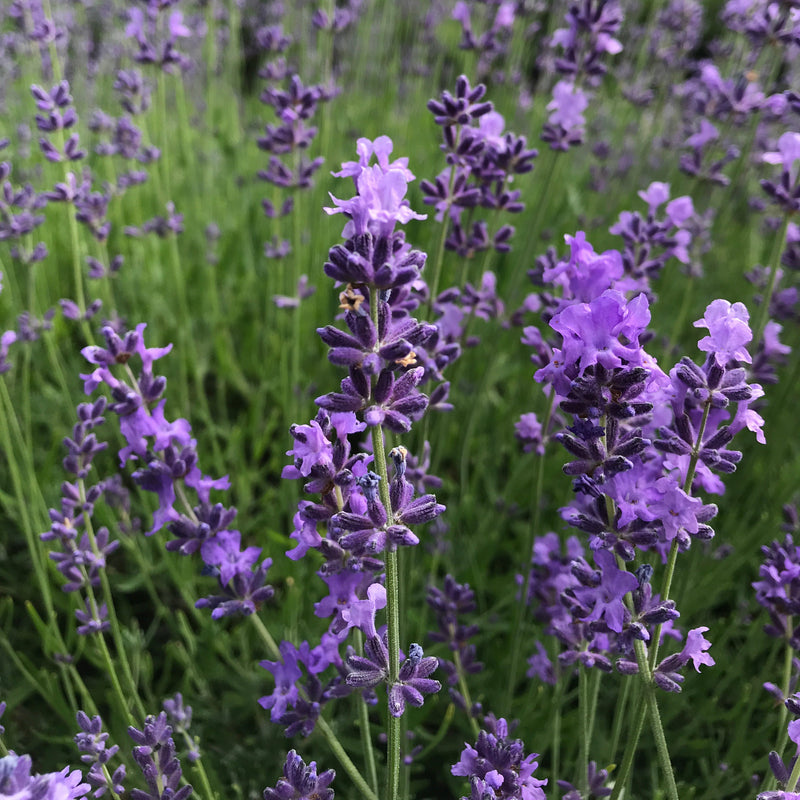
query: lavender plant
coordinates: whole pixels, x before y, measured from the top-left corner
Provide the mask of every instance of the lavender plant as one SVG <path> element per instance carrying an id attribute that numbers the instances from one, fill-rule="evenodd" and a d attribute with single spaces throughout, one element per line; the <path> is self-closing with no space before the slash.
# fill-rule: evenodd
<path id="1" fill-rule="evenodd" d="M 794 797 L 797 793 L 796 513 L 779 516 L 800 475 L 792 415 L 797 374 L 797 12 L 788 3 L 576 2 L 555 11 L 543 2 L 267 4 L 257 2 L 12 0 L 0 10 L 0 711 L 0 798 L 275 798 L 389 798 Z"/>

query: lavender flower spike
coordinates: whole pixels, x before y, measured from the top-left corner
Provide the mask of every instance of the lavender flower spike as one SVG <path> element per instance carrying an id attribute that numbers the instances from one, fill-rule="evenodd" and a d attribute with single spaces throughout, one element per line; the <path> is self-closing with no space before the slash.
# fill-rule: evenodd
<path id="1" fill-rule="evenodd" d="M 283 778 L 279 779 L 275 787 L 263 789 L 263 800 L 334 800 L 334 791 L 328 787 L 335 777 L 335 771 L 331 769 L 317 775 L 316 762 L 305 763 L 295 750 L 291 750 L 287 755 L 283 770 Z"/>

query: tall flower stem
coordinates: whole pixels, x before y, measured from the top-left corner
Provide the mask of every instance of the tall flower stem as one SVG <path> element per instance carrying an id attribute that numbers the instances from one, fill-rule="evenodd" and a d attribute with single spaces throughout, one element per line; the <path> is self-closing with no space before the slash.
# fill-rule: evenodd
<path id="1" fill-rule="evenodd" d="M 618 800 L 625 791 L 625 787 L 633 765 L 633 761 L 640 736 L 643 728 L 647 710 L 643 697 L 640 695 L 635 706 L 634 722 L 629 733 L 623 758 L 615 777 L 615 781 L 610 800 Z"/>
<path id="2" fill-rule="evenodd" d="M 442 221 L 439 241 L 437 246 L 436 255 L 433 265 L 433 275 L 431 286 L 430 295 L 428 299 L 427 308 L 429 312 L 433 309 L 433 304 L 438 294 L 443 266 L 445 248 L 450 218 L 450 208 L 448 207 L 445 212 Z M 448 197 L 451 197 L 456 177 L 456 165 L 451 165 L 448 189 Z M 457 127 L 455 149 L 460 139 L 460 127 Z"/>
<path id="3" fill-rule="evenodd" d="M 666 792 L 670 800 L 678 800 L 677 788 L 655 693 L 655 685 L 653 679 L 654 660 L 649 662 L 647 649 L 643 641 L 634 638 L 634 650 L 641 682 L 642 694 L 636 713 L 636 723 L 627 744 L 626 752 L 623 761 L 624 769 L 620 770 L 615 787 L 615 793 L 618 798 L 617 785 L 621 790 L 629 775 L 644 720 L 645 713 L 650 712 L 651 728 L 655 741 L 658 759 L 666 785 Z M 606 494 L 606 505 L 609 521 L 616 520 L 616 505 L 613 499 Z M 633 612 L 633 602 L 630 592 L 625 597 L 625 602 L 629 611 Z M 654 637 L 653 649 L 657 650 L 661 627 L 659 626 Z M 626 569 L 621 557 L 617 556 L 617 565 L 619 569 Z M 702 443 L 702 433 L 707 415 L 706 411 L 698 440 Z M 692 474 L 697 461 L 689 470 Z M 699 451 L 699 444 L 695 449 Z"/>
<path id="4" fill-rule="evenodd" d="M 762 339 L 769 317 L 770 304 L 775 289 L 780 268 L 780 258 L 785 244 L 789 221 L 789 215 L 785 214 L 775 239 L 769 261 L 769 273 L 768 284 L 762 302 L 758 322 L 753 334 L 753 349 L 757 348 Z"/>
<path id="5" fill-rule="evenodd" d="M 359 694 L 355 694 L 356 699 L 363 755 L 366 765 L 369 784 L 373 791 L 377 794 L 378 788 L 377 772 L 374 751 L 370 733 L 368 707 Z M 361 629 L 355 628 L 355 644 L 357 652 L 361 652 L 363 648 L 363 635 Z"/>
<path id="6" fill-rule="evenodd" d="M 706 426 L 711 407 L 710 397 L 704 404 L 703 413 L 696 439 L 691 455 L 683 487 L 683 491 L 689 494 L 691 490 L 702 445 Z M 665 571 L 660 598 L 662 603 L 666 602 L 669 598 L 678 552 L 678 542 L 677 537 L 672 541 Z M 654 669 L 657 662 L 662 627 L 660 623 L 656 629 L 650 655 L 650 670 Z"/>
<path id="7" fill-rule="evenodd" d="M 578 767 L 579 773 L 579 785 L 582 797 L 588 797 L 588 765 L 591 734 L 589 728 L 589 686 L 586 666 L 581 665 L 578 671 L 579 693 L 579 712 L 581 723 L 580 745 L 579 750 L 580 754 Z"/>
<path id="8" fill-rule="evenodd" d="M 455 650 L 453 655 L 457 673 L 459 689 L 464 699 L 473 736 L 476 740 L 480 733 L 480 729 L 476 720 L 471 714 L 472 704 L 471 696 L 468 687 L 464 670 L 459 651 Z"/>
<path id="9" fill-rule="evenodd" d="M 386 607 L 388 635 L 389 667 L 389 687 L 396 683 L 399 675 L 400 623 L 399 617 L 400 595 L 398 554 L 396 549 L 387 546 L 385 557 L 387 603 Z M 390 714 L 388 720 L 387 765 L 387 781 L 386 800 L 396 800 L 399 796 L 401 756 L 401 719 Z M 393 524 L 393 516 L 390 496 L 383 428 L 381 424 L 373 427 L 371 437 L 376 471 L 380 478 L 379 488 L 381 501 L 387 513 L 387 527 Z M 378 309 L 380 301 L 379 289 L 370 288 L 370 306 L 373 322 L 378 330 Z"/>
<path id="10" fill-rule="evenodd" d="M 97 636 L 113 687 L 119 698 L 123 709 L 128 710 L 131 706 L 143 718 L 147 715 L 138 691 L 127 655 L 123 636 L 113 601 L 111 586 L 105 568 L 99 570 L 100 581 L 118 661 L 126 684 L 127 694 L 123 692 L 117 675 L 118 671 L 111 662 L 109 652 L 101 633 Z M 93 553 L 99 560 L 100 554 L 90 516 L 85 514 L 85 527 Z M 86 492 L 84 480 L 80 479 L 77 484 L 82 504 L 86 504 Z M 94 597 L 91 584 L 87 581 L 87 592 L 94 611 L 97 611 L 98 604 Z M 135 722 L 129 712 L 130 722 Z"/>
<path id="11" fill-rule="evenodd" d="M 526 560 L 523 566 L 524 579 L 520 597 L 516 607 L 515 620 L 511 640 L 512 653 L 509 670 L 509 676 L 505 701 L 505 708 L 510 709 L 519 666 L 522 642 L 522 628 L 525 609 L 527 605 L 531 582 L 531 574 L 530 561 L 534 539 L 540 528 L 543 486 L 545 466 L 545 458 L 544 454 L 537 459 L 536 471 L 536 488 L 532 499 L 533 509 L 533 519 L 526 536 L 522 552 Z M 547 436 L 553 412 L 555 397 L 555 391 L 551 390 L 544 421 L 542 428 L 542 436 L 546 446 Z"/>

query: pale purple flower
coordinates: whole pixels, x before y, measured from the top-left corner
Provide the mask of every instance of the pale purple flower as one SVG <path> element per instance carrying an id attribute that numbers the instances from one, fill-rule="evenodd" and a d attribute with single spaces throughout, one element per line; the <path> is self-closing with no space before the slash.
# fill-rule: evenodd
<path id="1" fill-rule="evenodd" d="M 751 363 L 751 358 L 745 347 L 752 340 L 753 335 L 748 323 L 749 313 L 743 303 L 739 302 L 732 304 L 724 299 L 717 299 L 707 306 L 704 318 L 693 323 L 694 327 L 708 328 L 709 335 L 701 339 L 698 344 L 700 350 L 713 354 L 719 366 L 725 366 L 730 359 Z"/>
<path id="2" fill-rule="evenodd" d="M 219 531 L 214 538 L 206 541 L 201 547 L 201 555 L 205 563 L 220 568 L 219 582 L 224 586 L 238 573 L 249 573 L 261 554 L 261 548 L 253 546 L 240 550 L 241 536 L 240 531 Z"/>
<path id="3" fill-rule="evenodd" d="M 351 603 L 348 608 L 342 611 L 342 617 L 347 623 L 349 627 L 358 627 L 364 634 L 368 638 L 377 636 L 375 624 L 375 612 L 386 607 L 387 599 L 385 586 L 374 582 L 367 588 L 367 600 L 357 600 Z"/>
<path id="4" fill-rule="evenodd" d="M 783 170 L 788 172 L 792 183 L 796 180 L 798 173 L 797 163 L 800 159 L 800 133 L 796 132 L 786 132 L 778 139 L 778 150 L 764 153 L 762 157 L 763 161 L 770 164 L 782 166 Z"/>
<path id="5" fill-rule="evenodd" d="M 548 119 L 549 124 L 562 127 L 567 131 L 583 130 L 585 122 L 583 114 L 590 102 L 584 91 L 569 81 L 560 81 L 554 86 L 552 94 L 553 98 L 546 108 L 551 113 Z"/>
<path id="6" fill-rule="evenodd" d="M 706 639 L 703 635 L 708 629 L 707 625 L 690 630 L 687 635 L 686 643 L 680 655 L 686 664 L 691 660 L 696 671 L 700 672 L 700 665 L 714 666 L 715 662 L 712 656 L 706 652 L 711 646 L 711 642 Z"/>

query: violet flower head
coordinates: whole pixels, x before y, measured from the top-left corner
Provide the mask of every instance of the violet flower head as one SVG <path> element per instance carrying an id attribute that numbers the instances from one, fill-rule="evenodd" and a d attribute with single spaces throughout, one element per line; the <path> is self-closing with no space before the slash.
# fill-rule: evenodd
<path id="1" fill-rule="evenodd" d="M 717 299 L 707 306 L 704 317 L 694 323 L 694 327 L 701 327 L 709 329 L 709 335 L 701 339 L 698 344 L 700 350 L 712 354 L 718 365 L 723 368 L 730 360 L 736 360 L 751 364 L 751 358 L 745 347 L 752 340 L 753 334 L 749 326 L 749 314 L 744 304 L 737 302 L 733 304 L 723 299 Z"/>
<path id="2" fill-rule="evenodd" d="M 179 692 L 163 702 L 163 708 L 167 715 L 167 718 L 175 733 L 181 736 L 188 749 L 186 755 L 187 759 L 193 763 L 200 758 L 199 743 L 198 737 L 192 738 L 188 732 L 192 718 L 192 707 L 183 705 L 183 695 Z"/>
<path id="3" fill-rule="evenodd" d="M 759 580 L 752 584 L 757 602 L 768 611 L 770 620 L 764 629 L 767 634 L 774 637 L 787 640 L 794 649 L 800 644 L 800 633 L 793 621 L 793 617 L 800 613 L 800 547 L 796 545 L 791 534 L 787 533 L 782 542 L 776 541 L 761 547 L 763 561 L 759 568 Z"/>
<path id="4" fill-rule="evenodd" d="M 415 643 L 411 643 L 407 656 L 401 663 L 397 682 L 389 683 L 389 654 L 387 646 L 387 633 L 381 637 L 377 635 L 368 639 L 364 644 L 364 656 L 350 655 L 347 660 L 348 671 L 346 675 L 347 685 L 357 689 L 372 688 L 386 682 L 387 688 L 389 713 L 396 718 L 404 714 L 407 703 L 420 708 L 424 702 L 424 695 L 438 692 L 442 686 L 439 682 L 428 677 L 438 668 L 438 658 L 424 656 L 421 646 Z"/>
<path id="5" fill-rule="evenodd" d="M 95 715 L 90 719 L 85 712 L 79 711 L 77 715 L 78 726 L 82 729 L 74 738 L 78 750 L 82 753 L 81 761 L 91 765 L 86 777 L 93 790 L 93 797 L 97 798 L 102 796 L 109 790 L 120 796 L 125 790 L 124 783 L 126 776 L 126 768 L 124 764 L 119 765 L 112 773 L 110 784 L 106 777 L 106 772 L 111 772 L 109 768 L 104 766 L 120 751 L 118 745 L 108 746 L 107 741 L 109 734 L 102 731 L 102 721 L 100 717 Z"/>
<path id="6" fill-rule="evenodd" d="M 428 100 L 427 109 L 433 113 L 436 123 L 446 128 L 452 128 L 469 124 L 492 110 L 493 106 L 490 102 L 482 101 L 487 88 L 482 84 L 472 87 L 466 75 L 460 75 L 456 82 L 455 96 L 443 90 L 440 100 Z"/>
<path id="7" fill-rule="evenodd" d="M 349 604 L 348 608 L 342 611 L 342 617 L 349 627 L 358 627 L 367 638 L 377 637 L 377 632 L 375 622 L 375 615 L 377 611 L 386 607 L 387 600 L 385 586 L 374 582 L 367 589 L 367 600 L 356 600 Z"/>
<path id="8" fill-rule="evenodd" d="M 571 590 L 571 594 L 578 600 L 583 609 L 578 614 L 583 621 L 590 622 L 602 619 L 607 627 L 615 633 L 621 633 L 626 616 L 626 611 L 623 601 L 624 596 L 638 587 L 639 583 L 634 575 L 617 567 L 613 553 L 607 550 L 597 550 L 594 554 L 594 559 L 599 568 L 599 574 L 593 575 L 592 585 L 577 587 Z"/>
<path id="9" fill-rule="evenodd" d="M 587 770 L 587 775 L 588 797 L 592 799 L 606 797 L 612 794 L 613 789 L 605 785 L 609 780 L 609 774 L 607 769 L 598 769 L 595 761 L 590 761 Z M 559 780 L 558 785 L 560 789 L 569 791 L 562 796 L 561 800 L 582 800 L 583 796 L 580 789 L 567 781 Z"/>
<path id="10" fill-rule="evenodd" d="M 352 199 L 341 200 L 330 194 L 334 206 L 323 208 L 328 215 L 343 213 L 350 218 L 341 235 L 346 238 L 362 236 L 368 232 L 380 239 L 391 235 L 397 224 L 405 224 L 413 219 L 425 219 L 428 215 L 420 215 L 413 211 L 405 197 L 409 181 L 414 179 L 407 168 L 380 158 L 381 151 L 377 151 L 378 163 L 372 166 L 362 165 L 358 173 L 353 175 L 357 193 Z M 348 174 L 346 164 L 339 175 Z"/>
<path id="11" fill-rule="evenodd" d="M 565 16 L 568 27 L 554 31 L 551 42 L 554 47 L 561 47 L 563 54 L 556 61 L 556 68 L 559 73 L 578 78 L 586 77 L 591 85 L 596 85 L 608 69 L 603 60 L 605 55 L 616 55 L 622 51 L 622 45 L 615 37 L 622 23 L 622 11 L 617 0 L 588 0 L 587 2 L 573 3 Z"/>
<path id="12" fill-rule="evenodd" d="M 800 142 L 800 133 L 794 132 L 786 132 L 778 139 L 778 150 L 765 153 L 762 157 L 765 163 L 782 166 L 780 181 L 761 180 L 761 185 L 764 190 L 787 214 L 796 213 L 800 208 Z"/>
<path id="13" fill-rule="evenodd" d="M 298 650 L 289 641 L 283 641 L 279 647 L 283 661 L 273 662 L 266 660 L 260 662 L 260 666 L 270 672 L 275 680 L 275 689 L 271 695 L 260 698 L 258 702 L 264 708 L 271 711 L 271 718 L 273 722 L 278 722 L 288 708 L 293 707 L 299 698 L 299 693 L 296 684 L 303 674 L 298 666 Z"/>
<path id="14" fill-rule="evenodd" d="M 445 575 L 444 590 L 429 585 L 426 600 L 436 615 L 438 630 L 429 632 L 428 636 L 432 641 L 446 644 L 451 652 L 456 653 L 464 674 L 476 674 L 483 670 L 484 665 L 476 659 L 476 646 L 467 640 L 477 634 L 479 629 L 477 625 L 464 621 L 476 608 L 474 593 L 468 584 L 458 584 L 451 575 Z M 439 666 L 447 676 L 450 697 L 457 706 L 467 713 L 476 715 L 477 707 L 468 708 L 464 698 L 457 688 L 459 672 L 454 663 L 444 658 L 439 658 Z"/>
<path id="15" fill-rule="evenodd" d="M 263 800 L 334 800 L 334 791 L 329 787 L 335 776 L 335 771 L 330 769 L 318 774 L 316 762 L 312 761 L 307 765 L 295 751 L 291 750 L 287 755 L 283 770 L 283 777 L 279 780 L 274 788 L 267 787 L 263 792 Z"/>
<path id="16" fill-rule="evenodd" d="M 557 82 L 553 89 L 553 98 L 546 107 L 550 114 L 547 122 L 543 127 L 541 138 L 554 150 L 566 152 L 571 147 L 579 145 L 583 142 L 585 134 L 585 118 L 583 114 L 589 103 L 589 98 L 583 90 L 567 80 Z"/>
<path id="17" fill-rule="evenodd" d="M 68 766 L 59 772 L 31 775 L 32 761 L 29 755 L 18 756 L 13 751 L 0 759 L 0 797 L 24 800 L 28 798 L 39 800 L 78 800 L 85 797 L 92 788 L 89 783 L 82 782 L 83 776 L 80 770 L 70 770 Z"/>
<path id="18" fill-rule="evenodd" d="M 680 652 L 665 658 L 656 666 L 653 675 L 653 679 L 656 686 L 663 690 L 675 693 L 680 692 L 684 677 L 680 671 L 691 661 L 696 671 L 700 672 L 700 665 L 714 666 L 715 662 L 713 658 L 707 651 L 711 646 L 711 642 L 702 635 L 709 629 L 705 625 L 688 631 L 684 647 Z"/>
<path id="19" fill-rule="evenodd" d="M 467 745 L 461 755 L 460 761 L 451 768 L 452 775 L 469 778 L 473 790 L 472 797 L 482 798 L 487 797 L 499 800 L 545 800 L 545 794 L 542 788 L 548 781 L 535 778 L 533 774 L 538 766 L 537 754 L 525 755 L 525 746 L 521 740 L 511 738 L 508 724 L 505 719 L 496 719 L 490 715 L 484 721 L 485 729 L 481 731 L 474 747 Z M 476 795 L 475 788 L 482 785 L 485 789 Z"/>
<path id="20" fill-rule="evenodd" d="M 175 754 L 175 746 L 172 737 L 172 727 L 167 723 L 167 714 L 163 711 L 156 717 L 151 715 L 147 717 L 141 730 L 131 726 L 127 730 L 136 745 L 132 750 L 133 757 L 143 774 L 147 787 L 147 791 L 135 788 L 130 791 L 131 800 L 185 800 L 191 795 L 193 790 L 191 785 L 180 786 L 182 775 L 180 763 Z"/>

